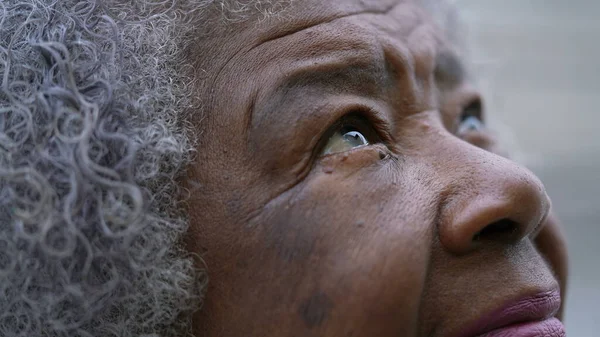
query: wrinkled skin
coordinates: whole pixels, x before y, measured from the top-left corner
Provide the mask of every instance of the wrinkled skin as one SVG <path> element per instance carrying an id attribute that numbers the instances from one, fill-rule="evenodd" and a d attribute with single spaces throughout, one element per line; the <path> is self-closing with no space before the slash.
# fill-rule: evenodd
<path id="1" fill-rule="evenodd" d="M 195 334 L 204 336 L 455 336 L 466 324 L 512 300 L 565 285 L 566 255 L 557 222 L 549 215 L 550 203 L 542 184 L 530 171 L 495 153 L 499 147 L 484 128 L 458 133 L 458 125 L 465 107 L 477 105 L 481 98 L 453 59 L 454 51 L 430 18 L 411 1 L 334 1 L 297 1 L 285 19 L 272 19 L 239 25 L 219 33 L 213 48 L 203 52 L 205 81 L 198 94 L 212 95 L 205 108 L 210 112 L 203 120 L 198 159 L 188 176 L 202 187 L 190 198 L 191 229 L 188 248 L 202 255 L 211 277 L 205 305 L 195 319 Z M 325 156 L 319 155 L 334 123 L 347 113 L 359 114 L 372 121 L 370 126 L 379 137 L 368 145 Z"/>

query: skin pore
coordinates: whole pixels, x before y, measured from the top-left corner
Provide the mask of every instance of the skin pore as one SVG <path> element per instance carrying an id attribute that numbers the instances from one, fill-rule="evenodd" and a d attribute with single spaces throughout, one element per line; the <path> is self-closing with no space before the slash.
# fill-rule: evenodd
<path id="1" fill-rule="evenodd" d="M 479 93 L 471 87 L 453 48 L 427 14 L 413 1 L 311 0 L 294 2 L 281 17 L 236 24 L 214 33 L 212 48 L 196 52 L 204 73 L 198 96 L 212 98 L 206 103 L 197 159 L 187 174 L 203 188 L 188 201 L 191 221 L 187 248 L 202 255 L 211 279 L 203 308 L 194 319 L 196 336 L 456 336 L 470 323 L 510 301 L 565 285 L 566 257 L 558 225 L 549 214 L 550 202 L 541 183 L 530 171 L 495 153 L 497 146 L 482 123 L 485 118 Z M 331 147 L 330 139 L 339 139 L 351 131 L 361 133 L 369 144 Z"/>

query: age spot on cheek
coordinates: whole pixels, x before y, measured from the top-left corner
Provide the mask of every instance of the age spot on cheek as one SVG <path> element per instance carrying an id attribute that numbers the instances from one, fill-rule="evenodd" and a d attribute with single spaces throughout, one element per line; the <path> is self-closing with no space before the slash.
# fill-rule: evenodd
<path id="1" fill-rule="evenodd" d="M 312 296 L 301 304 L 299 308 L 299 313 L 308 328 L 314 328 L 318 327 L 328 318 L 329 314 L 333 307 L 333 303 L 327 294 L 323 292 L 318 292 Z"/>

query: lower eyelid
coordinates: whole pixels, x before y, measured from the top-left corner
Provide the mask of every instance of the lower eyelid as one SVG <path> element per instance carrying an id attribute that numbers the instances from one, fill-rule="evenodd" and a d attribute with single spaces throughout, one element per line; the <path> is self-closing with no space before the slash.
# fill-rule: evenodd
<path id="1" fill-rule="evenodd" d="M 370 144 L 358 147 L 342 152 L 334 153 L 326 155 L 320 158 L 321 163 L 328 163 L 337 162 L 341 163 L 346 162 L 351 163 L 357 160 L 361 161 L 365 159 L 372 160 L 381 160 L 390 157 L 392 153 L 387 146 L 381 143 L 377 143 L 373 144 Z"/>

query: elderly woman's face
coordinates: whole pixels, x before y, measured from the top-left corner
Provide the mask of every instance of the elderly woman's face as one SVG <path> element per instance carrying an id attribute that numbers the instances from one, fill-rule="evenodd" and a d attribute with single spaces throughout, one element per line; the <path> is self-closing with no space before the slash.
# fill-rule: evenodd
<path id="1" fill-rule="evenodd" d="M 494 153 L 493 143 L 484 128 L 480 96 L 471 88 L 455 52 L 428 16 L 410 1 L 298 1 L 279 18 L 237 26 L 213 49 L 200 51 L 211 63 L 205 74 L 206 92 L 212 94 L 207 117 L 202 121 L 198 160 L 189 175 L 202 186 L 192 197 L 189 248 L 202 255 L 211 277 L 205 305 L 195 322 L 197 330 L 216 336 L 473 336 L 507 325 L 503 333 L 513 336 L 564 336 L 561 323 L 552 318 L 559 308 L 558 283 L 543 256 L 553 262 L 553 255 L 535 247 L 540 233 L 556 240 L 555 227 L 543 227 L 551 205 L 542 184 L 531 172 Z M 540 321 L 516 326 L 519 321 Z"/>

